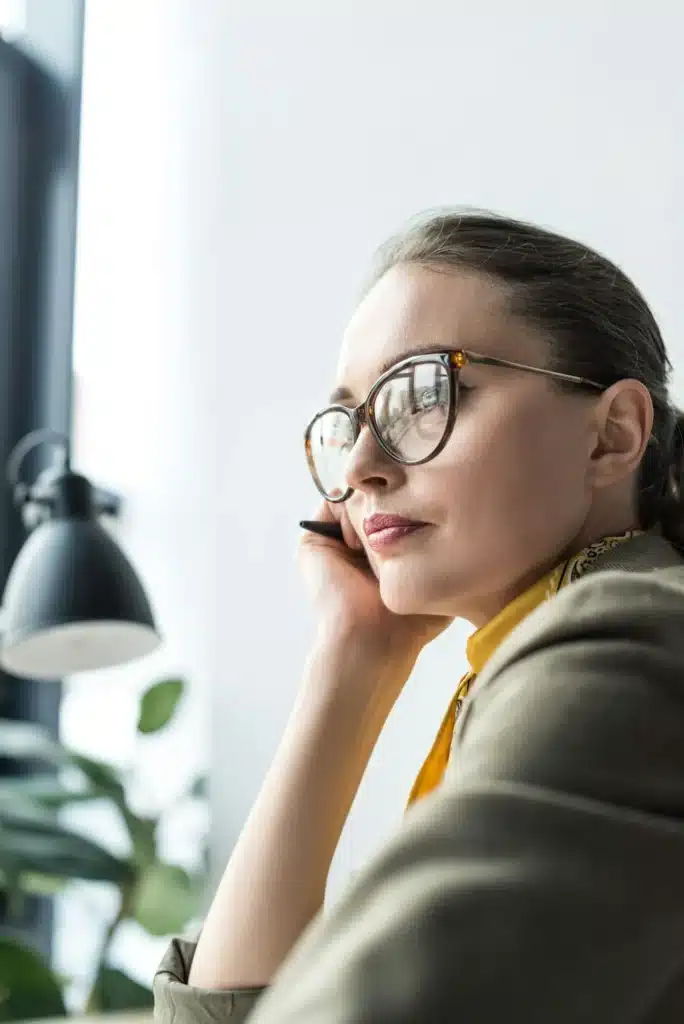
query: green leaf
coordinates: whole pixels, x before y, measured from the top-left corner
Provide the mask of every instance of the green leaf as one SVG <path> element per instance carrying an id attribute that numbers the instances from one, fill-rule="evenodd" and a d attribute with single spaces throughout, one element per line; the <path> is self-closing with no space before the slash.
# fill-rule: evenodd
<path id="1" fill-rule="evenodd" d="M 146 869 L 156 861 L 156 839 L 157 819 L 151 818 L 139 817 L 128 810 L 125 814 L 126 823 L 133 846 L 133 859 L 138 869 Z"/>
<path id="2" fill-rule="evenodd" d="M 70 755 L 72 762 L 84 773 L 95 791 L 96 796 L 107 797 L 112 800 L 122 809 L 126 806 L 124 785 L 117 770 L 107 763 L 89 758 L 83 755 L 74 753 Z"/>
<path id="3" fill-rule="evenodd" d="M 139 733 L 147 734 L 155 732 L 166 726 L 173 716 L 184 690 L 184 681 L 179 679 L 170 679 L 158 683 L 149 688 L 141 698 L 138 726 Z"/>
<path id="4" fill-rule="evenodd" d="M 46 730 L 31 723 L 0 719 L 0 756 L 18 760 L 41 760 L 57 765 L 63 764 L 68 760 L 66 751 L 50 737 Z"/>
<path id="5" fill-rule="evenodd" d="M 21 877 L 17 865 L 7 861 L 4 870 L 0 872 L 0 887 L 4 891 L 5 897 L 7 920 L 11 923 L 21 920 L 25 915 L 25 901 L 26 893 L 21 884 Z"/>
<path id="6" fill-rule="evenodd" d="M 6 939 L 0 939 L 0 1022 L 35 1019 L 44 1017 L 65 1016 L 66 1010 L 58 982 L 48 967 L 36 953 L 19 943 Z"/>
<path id="7" fill-rule="evenodd" d="M 157 862 L 145 871 L 136 890 L 133 909 L 134 917 L 149 934 L 156 936 L 163 936 L 180 932 L 196 913 L 199 907 L 201 892 L 200 886 L 180 867 Z"/>
<path id="8" fill-rule="evenodd" d="M 43 896 L 53 896 L 62 891 L 67 883 L 67 880 L 39 874 L 23 873 L 13 878 L 10 874 L 0 869 L 0 890 L 7 892 L 18 889 L 26 895 Z"/>
<path id="9" fill-rule="evenodd" d="M 20 793 L 0 788 L 0 827 L 6 823 L 13 825 L 20 823 L 24 825 L 28 824 L 35 829 L 52 829 L 57 822 L 57 812 L 52 808 L 44 806 Z"/>
<path id="10" fill-rule="evenodd" d="M 19 865 L 22 874 L 27 873 L 52 877 L 73 878 L 121 883 L 129 880 L 132 873 L 130 863 L 114 856 L 96 843 L 77 834 L 51 819 L 45 809 L 27 807 L 0 808 L 0 871 L 15 875 Z"/>
<path id="11" fill-rule="evenodd" d="M 107 967 L 100 969 L 93 996 L 93 1001 L 100 1011 L 113 1011 L 153 1009 L 153 994 L 151 990 L 139 984 L 119 970 Z"/>
<path id="12" fill-rule="evenodd" d="M 0 779 L 0 804 L 4 799 L 17 798 L 26 798 L 47 807 L 59 808 L 69 804 L 95 799 L 98 795 L 94 790 L 82 788 L 77 789 L 66 786 L 58 776 L 47 774 L 37 774 L 35 775 Z"/>

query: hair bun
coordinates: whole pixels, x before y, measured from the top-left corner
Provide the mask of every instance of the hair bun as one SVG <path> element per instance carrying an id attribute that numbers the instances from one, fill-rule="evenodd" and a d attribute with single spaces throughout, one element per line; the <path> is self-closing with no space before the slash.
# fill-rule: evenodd
<path id="1" fill-rule="evenodd" d="M 660 519 L 664 535 L 679 548 L 684 548 L 684 497 L 683 493 L 684 459 L 684 411 L 672 406 L 672 430 L 667 472 L 662 493 Z"/>
<path id="2" fill-rule="evenodd" d="M 672 437 L 670 449 L 669 471 L 670 482 L 677 487 L 677 500 L 679 500 L 679 487 L 684 467 L 684 412 L 676 407 L 672 407 L 673 417 Z"/>

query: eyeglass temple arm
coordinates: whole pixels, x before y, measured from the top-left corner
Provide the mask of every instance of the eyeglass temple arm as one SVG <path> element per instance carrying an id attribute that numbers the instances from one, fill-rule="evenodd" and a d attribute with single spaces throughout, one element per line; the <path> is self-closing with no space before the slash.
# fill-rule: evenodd
<path id="1" fill-rule="evenodd" d="M 498 366 L 516 369 L 588 386 L 600 390 L 604 390 L 604 386 L 587 378 L 548 369 L 521 364 L 516 362 L 477 354 L 463 353 L 465 357 L 465 362 L 455 364 L 453 369 L 458 369 L 469 362 L 474 364 Z"/>

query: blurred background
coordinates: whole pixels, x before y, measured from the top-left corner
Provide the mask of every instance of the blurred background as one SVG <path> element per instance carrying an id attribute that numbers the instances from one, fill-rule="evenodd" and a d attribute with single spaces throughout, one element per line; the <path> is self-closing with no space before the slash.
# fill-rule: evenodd
<path id="1" fill-rule="evenodd" d="M 0 453 L 6 459 L 23 434 L 46 426 L 69 436 L 74 468 L 122 499 L 104 527 L 132 563 L 152 606 L 162 643 L 143 658 L 45 681 L 0 674 L 0 854 L 0 991 L 22 974 L 25 992 L 0 1002 L 0 1020 L 148 1007 L 151 977 L 171 934 L 194 927 L 245 820 L 287 721 L 311 632 L 311 619 L 294 569 L 298 524 L 318 503 L 303 459 L 302 429 L 328 389 L 342 332 L 375 247 L 415 212 L 444 204 L 470 204 L 538 222 L 586 241 L 618 262 L 644 291 L 660 323 L 675 367 L 674 398 L 682 404 L 684 316 L 680 295 L 684 133 L 683 14 L 667 1 L 580 0 L 562 10 L 539 0 L 471 4 L 442 0 L 348 0 L 344 3 L 190 0 L 0 0 L 0 334 L 3 360 Z M 400 821 L 408 791 L 464 667 L 466 627 L 457 625 L 428 649 L 387 723 L 349 818 L 334 864 L 328 895 L 332 899 Z M 0 503 L 6 575 L 26 536 L 8 485 Z"/>

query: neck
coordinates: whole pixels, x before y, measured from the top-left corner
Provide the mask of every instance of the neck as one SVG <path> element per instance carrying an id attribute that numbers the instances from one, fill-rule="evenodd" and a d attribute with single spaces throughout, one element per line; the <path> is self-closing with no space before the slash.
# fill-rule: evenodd
<path id="1" fill-rule="evenodd" d="M 641 528 L 634 516 L 626 516 L 621 520 L 615 519 L 609 524 L 585 526 L 572 540 L 559 550 L 552 553 L 543 562 L 532 567 L 509 586 L 497 593 L 479 596 L 469 612 L 461 616 L 478 629 L 490 621 L 512 601 L 562 562 L 571 558 L 592 544 L 608 536 L 617 536 L 629 530 L 637 530 Z"/>

